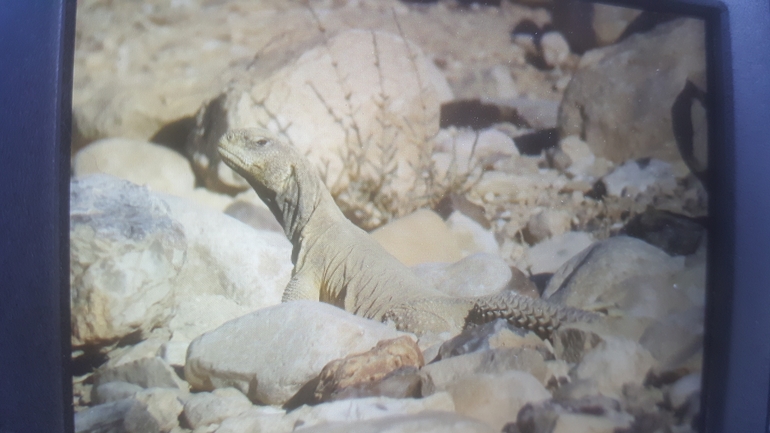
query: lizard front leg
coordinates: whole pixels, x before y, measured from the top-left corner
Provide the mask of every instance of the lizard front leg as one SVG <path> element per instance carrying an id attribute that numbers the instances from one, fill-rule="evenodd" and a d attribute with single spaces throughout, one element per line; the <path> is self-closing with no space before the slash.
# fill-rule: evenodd
<path id="1" fill-rule="evenodd" d="M 285 302 L 299 300 L 307 300 L 320 301 L 320 289 L 314 278 L 306 272 L 300 272 L 293 275 L 285 289 L 282 298 L 282 302 Z"/>

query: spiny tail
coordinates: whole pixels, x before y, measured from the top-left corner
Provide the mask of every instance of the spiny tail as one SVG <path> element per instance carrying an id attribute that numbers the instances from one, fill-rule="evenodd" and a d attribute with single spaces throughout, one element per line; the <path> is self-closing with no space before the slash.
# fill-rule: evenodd
<path id="1" fill-rule="evenodd" d="M 600 318 L 599 314 L 571 307 L 553 304 L 541 299 L 535 299 L 510 291 L 477 298 L 466 319 L 466 325 L 487 323 L 500 318 L 506 319 L 509 323 L 517 327 L 533 331 L 543 338 L 548 338 L 560 326 L 565 323 L 590 322 Z"/>

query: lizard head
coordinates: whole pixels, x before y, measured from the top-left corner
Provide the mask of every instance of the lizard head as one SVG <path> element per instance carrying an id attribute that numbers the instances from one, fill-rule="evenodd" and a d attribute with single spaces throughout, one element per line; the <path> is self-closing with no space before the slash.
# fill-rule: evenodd
<path id="1" fill-rule="evenodd" d="M 234 129 L 227 132 L 221 137 L 218 143 L 218 151 L 224 163 L 246 179 L 252 186 L 266 188 L 273 191 L 280 191 L 291 174 L 294 166 L 298 163 L 299 155 L 297 151 L 277 135 L 267 130 L 258 128 L 249 128 L 245 129 Z"/>

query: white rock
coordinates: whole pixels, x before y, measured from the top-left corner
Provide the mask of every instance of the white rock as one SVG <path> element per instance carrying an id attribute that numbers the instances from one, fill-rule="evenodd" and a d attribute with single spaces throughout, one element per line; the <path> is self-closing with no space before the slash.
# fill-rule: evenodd
<path id="1" fill-rule="evenodd" d="M 572 217 L 566 210 L 548 209 L 543 209 L 532 216 L 527 223 L 526 230 L 535 243 L 537 243 L 544 240 L 567 232 L 571 229 Z"/>
<path id="2" fill-rule="evenodd" d="M 173 367 L 183 367 L 185 363 L 187 350 L 189 346 L 189 341 L 170 341 L 163 344 L 160 349 L 159 356 L 167 363 Z"/>
<path id="3" fill-rule="evenodd" d="M 170 333 L 161 327 L 153 331 L 149 338 L 132 346 L 128 346 L 112 350 L 108 354 L 109 360 L 101 367 L 106 368 L 116 367 L 146 358 L 153 358 L 157 356 L 162 345 L 169 340 Z"/>
<path id="4" fill-rule="evenodd" d="M 465 257 L 477 253 L 498 254 L 499 248 L 493 232 L 482 227 L 479 223 L 460 212 L 455 211 L 447 218 L 446 223 L 449 228 L 453 233 L 461 250 L 461 254 Z"/>
<path id="5" fill-rule="evenodd" d="M 222 422 L 226 418 L 237 416 L 246 412 L 252 407 L 252 404 L 246 396 L 236 389 L 232 388 L 215 389 L 212 393 L 205 392 L 194 394 L 188 399 L 184 405 L 184 419 L 192 428 L 196 428 Z"/>
<path id="6" fill-rule="evenodd" d="M 526 258 L 527 268 L 531 274 L 548 273 L 555 272 L 568 261 L 593 243 L 593 238 L 589 233 L 581 232 L 567 232 L 540 243 L 528 249 L 526 253 Z"/>
<path id="7" fill-rule="evenodd" d="M 614 5 L 593 3 L 593 13 L 592 26 L 599 46 L 605 46 L 614 43 L 623 33 L 627 28 L 643 11 L 639 9 L 620 7 Z"/>
<path id="8" fill-rule="evenodd" d="M 394 220 L 372 232 L 372 237 L 390 253 L 407 266 L 412 266 L 423 263 L 448 262 L 455 262 L 463 256 L 454 236 L 440 216 L 434 212 L 426 209 L 421 209 L 413 213 Z"/>
<path id="9" fill-rule="evenodd" d="M 195 178 L 188 160 L 182 155 L 166 147 L 157 144 L 144 141 L 119 138 L 111 138 L 97 141 L 80 150 L 73 159 L 73 175 L 78 178 L 95 173 L 108 174 L 143 186 L 147 186 L 154 191 L 183 196 L 191 193 L 195 183 Z"/>
<path id="10" fill-rule="evenodd" d="M 93 386 L 91 394 L 91 403 L 94 405 L 98 405 L 117 401 L 132 397 L 143 390 L 143 388 L 137 385 L 131 383 L 120 381 L 113 381 L 104 383 L 98 386 Z"/>
<path id="11" fill-rule="evenodd" d="M 630 280 L 638 278 L 642 279 L 657 276 L 672 275 L 683 268 L 684 261 L 674 259 L 661 250 L 643 241 L 625 236 L 617 236 L 594 244 L 573 257 L 569 261 L 559 268 L 550 281 L 543 294 L 544 298 L 573 307 L 590 309 L 598 305 L 612 304 L 627 294 L 623 285 Z"/>
<path id="12" fill-rule="evenodd" d="M 608 195 L 619 197 L 635 197 L 653 187 L 660 192 L 669 193 L 673 192 L 677 185 L 677 177 L 671 164 L 652 158 L 649 162 L 643 165 L 636 161 L 629 161 L 617 168 L 609 174 L 602 178 L 607 190 Z"/>
<path id="13" fill-rule="evenodd" d="M 552 67 L 562 66 L 568 58 L 571 50 L 565 38 L 559 32 L 554 31 L 543 34 L 540 42 L 544 59 L 547 64 Z"/>
<path id="14" fill-rule="evenodd" d="M 104 344 L 138 331 L 145 334 L 168 320 L 172 312 L 174 283 L 184 264 L 187 243 L 183 228 L 171 215 L 166 204 L 143 187 L 104 174 L 97 174 L 72 181 L 70 197 L 70 273 L 73 347 L 78 347 L 87 344 Z"/>
<path id="15" fill-rule="evenodd" d="M 188 243 L 188 250 L 186 260 L 177 280 L 177 302 L 181 305 L 182 299 L 205 295 L 219 295 L 251 311 L 279 303 L 284 289 L 289 279 L 293 266 L 290 260 L 291 245 L 284 235 L 269 231 L 258 231 L 228 216 L 194 204 L 178 197 L 164 196 L 164 201 L 168 204 L 172 217 L 181 224 Z"/>
<path id="16" fill-rule="evenodd" d="M 166 351 L 160 355 L 172 365 L 183 366 L 187 347 L 191 341 L 204 333 L 215 329 L 230 320 L 237 318 L 254 311 L 258 308 L 241 305 L 235 300 L 228 298 L 224 295 L 197 294 L 184 294 L 178 296 L 174 315 L 168 324 L 168 328 L 174 333 L 170 343 L 184 346 L 181 360 L 173 351 L 181 351 L 183 346 L 166 346 Z"/>
<path id="17" fill-rule="evenodd" d="M 568 173 L 578 179 L 584 179 L 590 182 L 597 178 L 601 177 L 608 173 L 613 166 L 612 162 L 604 158 L 597 158 L 591 150 L 590 146 L 576 135 L 571 135 L 560 140 L 559 148 L 570 157 L 571 163 L 567 170 Z"/>
<path id="18" fill-rule="evenodd" d="M 523 204 L 535 205 L 543 192 L 554 189 L 559 190 L 567 184 L 567 179 L 555 170 L 539 170 L 532 173 L 519 174 L 509 173 L 493 170 L 485 172 L 474 188 L 477 193 L 483 197 L 490 193 Z"/>
<path id="19" fill-rule="evenodd" d="M 701 372 L 694 372 L 676 381 L 671 387 L 668 393 L 670 404 L 676 410 L 684 406 L 693 395 L 700 392 L 701 388 Z"/>
<path id="20" fill-rule="evenodd" d="M 180 398 L 180 394 L 177 390 L 162 388 L 151 388 L 138 392 L 133 398 L 143 403 L 147 406 L 147 410 L 157 423 L 161 432 L 169 432 L 179 425 L 178 419 L 183 409 L 183 405 Z"/>
<path id="21" fill-rule="evenodd" d="M 342 422 L 326 424 L 299 430 L 304 433 L 492 433 L 496 431 L 484 423 L 465 417 L 451 413 L 443 412 L 428 412 L 414 415 L 396 416 L 373 420 L 354 422 Z"/>
<path id="22" fill-rule="evenodd" d="M 584 380 L 591 383 L 591 389 L 595 389 L 599 394 L 617 399 L 621 398 L 623 385 L 627 383 L 642 384 L 649 370 L 656 365 L 656 361 L 649 352 L 636 342 L 619 337 L 605 336 L 603 341 L 597 347 L 586 354 L 573 373 L 576 380 Z"/>
<path id="23" fill-rule="evenodd" d="M 203 187 L 198 187 L 186 192 L 182 194 L 176 194 L 179 196 L 199 205 L 218 212 L 222 212 L 233 203 L 233 199 L 231 196 L 224 194 L 220 194 L 209 190 Z"/>
<path id="24" fill-rule="evenodd" d="M 324 303 L 309 301 L 295 301 L 260 310 L 226 323 L 220 327 L 197 338 L 189 347 L 185 369 L 185 377 L 194 388 L 205 390 L 226 387 L 234 387 L 240 390 L 253 401 L 268 404 L 282 404 L 295 394 L 305 383 L 316 376 L 329 361 L 371 349 L 378 341 L 397 337 L 401 334 L 382 324 L 355 316 L 341 309 Z"/>
<path id="25" fill-rule="evenodd" d="M 460 379 L 447 387 L 447 391 L 451 394 L 454 401 L 457 413 L 483 421 L 499 432 L 506 423 L 516 421 L 516 415 L 523 406 L 528 403 L 535 403 L 549 399 L 551 395 L 539 381 L 529 373 L 518 371 L 508 371 L 501 374 L 477 374 Z"/>
<path id="26" fill-rule="evenodd" d="M 455 408 L 452 398 L 448 393 L 441 392 L 422 399 L 396 399 L 384 397 L 371 397 L 336 401 L 312 406 L 304 406 L 290 413 L 286 417 L 294 425 L 299 425 L 304 428 L 328 423 L 364 421 L 403 415 L 415 414 L 427 411 L 453 412 Z"/>
<path id="27" fill-rule="evenodd" d="M 117 381 L 135 384 L 144 388 L 152 388 L 154 387 L 178 389 L 183 391 L 187 391 L 188 387 L 187 383 L 178 377 L 174 370 L 159 357 L 152 358 L 144 358 L 115 367 L 102 368 L 95 373 L 92 378 L 93 384 L 97 387 L 105 383 Z"/>
<path id="28" fill-rule="evenodd" d="M 100 433 L 105 432 L 128 433 L 160 433 L 160 428 L 157 422 L 148 410 L 146 404 L 130 398 L 92 407 L 75 413 L 74 417 L 75 433 Z"/>
<path id="29" fill-rule="evenodd" d="M 269 406 L 252 406 L 252 408 L 237 416 L 230 417 L 222 421 L 216 431 L 216 433 L 230 433 L 261 432 L 280 433 L 293 431 L 294 427 L 292 420 L 285 416 L 285 411 Z"/>
<path id="30" fill-rule="evenodd" d="M 515 145 L 513 139 L 506 134 L 493 128 L 477 131 L 467 128 L 449 128 L 440 130 L 433 140 L 435 144 L 435 151 L 445 155 L 438 158 L 444 167 L 438 171 L 444 173 L 450 170 L 450 164 L 454 164 L 454 169 L 459 173 L 467 173 L 481 162 L 487 161 L 491 158 L 500 155 L 507 157 L 514 157 L 519 155 L 518 149 Z"/>
<path id="31" fill-rule="evenodd" d="M 479 374 L 487 374 L 498 375 L 511 370 L 517 370 L 529 373 L 542 383 L 546 380 L 548 372 L 541 354 L 534 349 L 519 347 L 487 350 L 455 356 L 426 365 L 419 371 L 423 377 L 422 390 L 423 395 L 429 395 L 435 392 L 444 390 L 463 378 Z"/>
<path id="32" fill-rule="evenodd" d="M 430 263 L 419 265 L 413 268 L 418 277 L 435 288 L 451 296 L 460 297 L 482 296 L 498 292 L 506 287 L 512 276 L 511 268 L 497 255 L 482 253 L 478 253 L 467 257 L 455 263 Z"/>
<path id="33" fill-rule="evenodd" d="M 704 332 L 704 309 L 700 307 L 695 307 L 688 310 L 674 312 L 666 316 L 661 317 L 646 329 L 638 341 L 667 369 L 673 369 L 683 364 L 693 357 L 702 355 Z"/>
<path id="34" fill-rule="evenodd" d="M 217 141 L 223 129 L 252 126 L 262 126 L 283 134 L 321 171 L 326 173 L 326 184 L 336 190 L 344 190 L 348 184 L 348 176 L 361 177 L 375 176 L 376 169 L 370 173 L 366 165 L 363 173 L 347 173 L 351 167 L 341 156 L 349 150 L 364 149 L 365 158 L 378 166 L 383 148 L 395 149 L 394 162 L 398 168 L 393 191 L 404 191 L 400 187 L 414 184 L 416 173 L 409 166 L 418 162 L 419 157 L 415 143 L 423 142 L 437 132 L 440 104 L 452 98 L 452 93 L 444 77 L 417 46 L 398 35 L 379 31 L 347 30 L 307 50 L 298 57 L 285 56 L 283 65 L 267 74 L 249 73 L 249 80 L 236 82 L 223 96 L 214 100 L 198 114 L 197 126 L 188 143 L 188 150 L 196 161 L 205 159 L 207 163 L 196 166 L 208 187 L 219 190 L 241 190 L 246 188 L 246 183 L 221 163 L 215 149 Z"/>
<path id="35" fill-rule="evenodd" d="M 553 428 L 552 433 L 613 433 L 631 427 L 633 421 L 633 417 L 627 414 L 616 415 L 609 417 L 597 416 L 585 414 L 562 413 L 558 413 L 558 417 Z"/>

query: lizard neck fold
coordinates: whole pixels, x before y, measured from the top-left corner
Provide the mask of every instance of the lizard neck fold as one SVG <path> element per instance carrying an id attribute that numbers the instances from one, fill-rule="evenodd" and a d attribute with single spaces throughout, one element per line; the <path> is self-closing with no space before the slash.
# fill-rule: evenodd
<path id="1" fill-rule="evenodd" d="M 263 198 L 274 215 L 283 228 L 285 234 L 293 245 L 292 262 L 296 265 L 305 238 L 310 231 L 314 233 L 325 228 L 318 226 L 337 220 L 342 214 L 337 207 L 328 191 L 319 178 L 313 174 L 310 167 L 293 167 L 289 175 L 284 181 L 280 188 L 271 188 L 268 199 L 273 203 L 269 203 Z"/>

